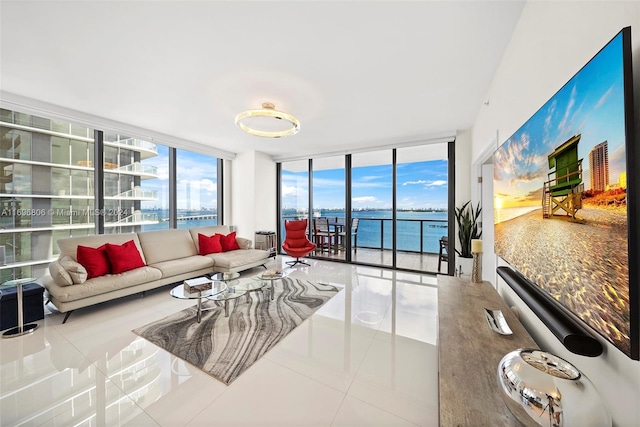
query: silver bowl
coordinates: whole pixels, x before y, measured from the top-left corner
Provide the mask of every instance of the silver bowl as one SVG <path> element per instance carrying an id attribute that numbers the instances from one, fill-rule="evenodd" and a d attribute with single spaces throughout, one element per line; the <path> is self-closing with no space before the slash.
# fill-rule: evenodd
<path id="1" fill-rule="evenodd" d="M 535 349 L 519 349 L 505 355 L 498 365 L 497 378 L 502 397 L 506 405 L 515 417 L 525 425 L 537 424 L 542 426 L 553 427 L 593 426 L 602 427 L 611 426 L 612 422 L 609 413 L 592 383 L 574 366 L 558 356 Z"/>

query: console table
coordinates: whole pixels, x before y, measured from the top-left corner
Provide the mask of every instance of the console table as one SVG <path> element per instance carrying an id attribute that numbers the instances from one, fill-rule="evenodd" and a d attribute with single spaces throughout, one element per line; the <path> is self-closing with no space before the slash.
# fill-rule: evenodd
<path id="1" fill-rule="evenodd" d="M 497 380 L 497 366 L 504 355 L 518 348 L 539 348 L 504 301 L 489 282 L 471 283 L 469 278 L 463 279 L 438 274 L 438 331 L 439 371 L 439 413 L 441 426 L 522 426 L 505 405 L 499 392 Z M 492 310 L 501 310 L 513 334 L 509 335 L 501 335 L 490 329 L 484 316 L 484 308 Z M 538 426 L 532 421 L 532 426 Z"/>

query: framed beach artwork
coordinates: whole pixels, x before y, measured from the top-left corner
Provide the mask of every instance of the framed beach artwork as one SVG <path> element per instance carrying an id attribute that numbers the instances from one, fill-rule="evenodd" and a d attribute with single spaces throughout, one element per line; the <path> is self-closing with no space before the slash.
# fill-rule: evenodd
<path id="1" fill-rule="evenodd" d="M 630 280 L 630 261 L 638 255 L 630 234 L 638 235 L 633 214 L 639 201 L 628 196 L 638 178 L 628 167 L 638 156 L 634 149 L 630 63 L 630 29 L 626 28 L 617 35 L 494 153 L 494 214 L 495 252 L 514 269 L 630 357 L 638 359 L 638 299 L 637 280 Z"/>

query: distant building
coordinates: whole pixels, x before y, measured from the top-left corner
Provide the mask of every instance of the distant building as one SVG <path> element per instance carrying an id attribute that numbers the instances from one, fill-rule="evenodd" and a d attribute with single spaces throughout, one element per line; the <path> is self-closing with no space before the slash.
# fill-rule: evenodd
<path id="1" fill-rule="evenodd" d="M 626 189 L 627 187 L 627 183 L 626 172 L 621 172 L 619 179 L 619 184 L 621 188 Z"/>
<path id="2" fill-rule="evenodd" d="M 609 185 L 609 174 L 608 151 L 608 142 L 604 141 L 593 148 L 589 153 L 590 183 L 590 187 L 592 191 L 606 191 Z"/>

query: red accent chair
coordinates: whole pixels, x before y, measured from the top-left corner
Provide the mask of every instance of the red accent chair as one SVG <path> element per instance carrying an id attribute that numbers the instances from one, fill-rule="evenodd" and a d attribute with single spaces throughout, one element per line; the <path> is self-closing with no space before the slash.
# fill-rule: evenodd
<path id="1" fill-rule="evenodd" d="M 299 258 L 304 257 L 316 249 L 316 245 L 307 238 L 307 226 L 308 222 L 305 218 L 304 220 L 285 220 L 285 241 L 283 242 L 282 249 L 289 255 L 296 258 L 296 260 L 286 262 L 287 265 L 293 266 L 299 264 L 310 265 Z"/>

